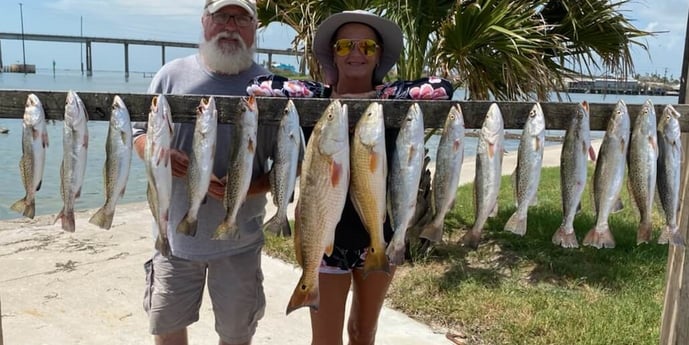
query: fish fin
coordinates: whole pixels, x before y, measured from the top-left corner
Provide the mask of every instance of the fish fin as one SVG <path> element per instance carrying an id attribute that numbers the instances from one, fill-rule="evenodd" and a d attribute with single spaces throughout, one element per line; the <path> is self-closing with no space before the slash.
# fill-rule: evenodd
<path id="1" fill-rule="evenodd" d="M 334 249 L 335 231 L 331 231 L 327 233 L 326 234 L 324 241 L 325 245 L 324 250 L 324 252 L 328 257 L 332 255 Z"/>
<path id="2" fill-rule="evenodd" d="M 254 153 L 255 151 L 255 145 L 254 140 L 250 139 L 251 140 L 248 140 L 247 148 L 249 152 Z"/>
<path id="3" fill-rule="evenodd" d="M 556 245 L 560 246 L 564 248 L 578 248 L 579 246 L 578 242 L 576 238 L 576 235 L 573 230 L 570 234 L 561 226 L 552 236 L 552 243 Z"/>
<path id="4" fill-rule="evenodd" d="M 439 222 L 434 221 L 426 224 L 420 233 L 418 237 L 426 239 L 434 243 L 438 243 L 442 240 L 443 228 L 443 223 L 438 224 Z"/>
<path id="5" fill-rule="evenodd" d="M 309 286 L 303 282 L 303 278 L 301 278 L 294 290 L 286 309 L 286 315 L 299 308 L 308 306 L 313 310 L 317 311 L 319 308 L 319 304 L 320 298 L 318 286 Z"/>
<path id="6" fill-rule="evenodd" d="M 195 236 L 197 229 L 198 219 L 191 219 L 188 212 L 187 212 L 180 223 L 178 225 L 176 230 L 178 234 L 179 233 L 184 234 L 188 236 Z"/>
<path id="7" fill-rule="evenodd" d="M 37 186 L 36 191 L 39 191 L 41 188 L 42 184 L 42 180 L 40 181 L 39 182 Z"/>
<path id="8" fill-rule="evenodd" d="M 288 219 L 286 215 L 281 217 L 277 214 L 272 217 L 265 223 L 263 227 L 265 232 L 270 233 L 275 236 L 283 236 L 287 237 L 291 236 L 291 230 Z"/>
<path id="9" fill-rule="evenodd" d="M 35 218 L 35 201 L 34 201 L 27 203 L 26 198 L 23 198 L 14 203 L 11 207 L 11 209 L 17 212 L 22 213 L 22 215 L 31 219 Z"/>
<path id="10" fill-rule="evenodd" d="M 525 235 L 527 228 L 527 219 L 520 217 L 516 210 L 510 217 L 504 227 L 504 231 L 508 231 L 521 236 Z"/>
<path id="11" fill-rule="evenodd" d="M 101 228 L 106 230 L 110 229 L 113 221 L 114 214 L 108 214 L 103 206 L 102 208 L 98 209 L 96 213 L 89 219 L 89 223 L 93 224 Z"/>
<path id="12" fill-rule="evenodd" d="M 604 229 L 592 228 L 586 235 L 583 241 L 583 246 L 592 246 L 598 249 L 605 248 L 615 248 L 615 241 L 613 236 L 608 227 L 606 226 Z"/>
<path id="13" fill-rule="evenodd" d="M 333 161 L 330 166 L 330 170 L 331 184 L 332 187 L 339 185 L 341 179 L 343 174 L 343 168 L 342 164 L 335 161 Z"/>
<path id="14" fill-rule="evenodd" d="M 453 152 L 456 152 L 460 150 L 461 146 L 461 140 L 459 139 L 455 139 L 452 146 Z M 492 144 L 491 145 L 492 147 Z"/>
<path id="15" fill-rule="evenodd" d="M 619 212 L 624 209 L 624 204 L 621 198 L 620 199 L 619 195 L 612 210 L 611 209 L 611 213 L 615 213 Z"/>
<path id="16" fill-rule="evenodd" d="M 369 171 L 373 173 L 374 171 L 375 173 L 378 163 L 379 157 L 379 153 L 375 152 L 371 152 L 369 155 Z"/>
<path id="17" fill-rule="evenodd" d="M 494 157 L 496 149 L 495 144 L 491 143 L 488 143 L 488 155 L 491 160 Z"/>
<path id="18" fill-rule="evenodd" d="M 476 232 L 472 230 L 469 230 L 463 237 L 461 241 L 461 244 L 466 247 L 476 250 L 477 249 L 480 242 L 481 236 L 481 232 Z"/>
<path id="19" fill-rule="evenodd" d="M 155 245 L 155 249 L 159 252 L 164 256 L 166 257 L 170 257 L 171 255 L 171 249 L 169 243 L 169 241 L 167 237 L 163 238 L 162 236 L 158 235 L 156 239 Z"/>
<path id="20" fill-rule="evenodd" d="M 42 134 L 41 138 L 42 140 L 42 147 L 44 148 L 48 148 L 49 146 L 49 138 L 46 130 Z"/>
<path id="21" fill-rule="evenodd" d="M 597 158 L 597 155 L 594 148 L 589 143 L 588 146 L 588 152 L 590 160 L 595 162 Z"/>
<path id="22" fill-rule="evenodd" d="M 301 245 L 302 241 L 301 230 L 301 223 L 299 215 L 299 201 L 295 208 L 295 215 L 294 238 L 293 242 L 295 250 L 295 257 L 298 264 L 302 267 L 304 267 L 304 263 L 302 249 Z"/>
<path id="23" fill-rule="evenodd" d="M 63 210 L 59 213 L 58 217 L 61 221 L 61 227 L 64 231 L 71 232 L 75 232 L 75 218 L 74 213 L 73 211 L 69 212 L 65 212 L 64 207 Z"/>
<path id="24" fill-rule="evenodd" d="M 79 187 L 79 188 L 75 194 L 75 199 L 78 198 L 80 198 L 81 194 L 81 187 Z"/>
<path id="25" fill-rule="evenodd" d="M 641 223 L 638 228 L 637 233 L 637 245 L 644 243 L 649 243 L 651 239 L 652 229 L 652 224 L 650 223 Z"/>
<path id="26" fill-rule="evenodd" d="M 228 223 L 228 219 L 226 218 L 216 229 L 215 233 L 212 235 L 211 239 L 216 240 L 227 240 L 232 239 L 236 240 L 240 238 L 239 230 L 236 224 L 232 224 Z"/>

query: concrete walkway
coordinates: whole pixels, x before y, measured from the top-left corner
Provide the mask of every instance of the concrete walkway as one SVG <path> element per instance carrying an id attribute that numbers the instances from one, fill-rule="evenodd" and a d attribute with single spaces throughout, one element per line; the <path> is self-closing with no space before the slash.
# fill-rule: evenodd
<path id="1" fill-rule="evenodd" d="M 147 318 L 141 306 L 144 287 L 143 263 L 152 255 L 151 219 L 147 204 L 119 205 L 111 231 L 104 231 L 87 222 L 93 210 L 77 213 L 77 233 L 64 233 L 58 224 L 51 225 L 53 215 L 38 217 L 34 220 L 22 219 L 0 222 L 0 298 L 2 302 L 2 325 L 5 345 L 56 344 L 153 344 L 152 339 L 147 330 Z M 266 313 L 259 325 L 253 344 L 308 344 L 310 340 L 310 325 L 307 309 L 300 309 L 285 317 L 284 310 L 301 270 L 276 259 L 263 255 L 263 265 L 267 303 Z M 434 330 L 392 309 L 384 308 L 379 323 L 377 345 L 411 345 L 452 344 L 445 338 L 443 330 Z M 217 344 L 211 305 L 206 293 L 202 307 L 200 320 L 189 328 L 191 344 Z M 468 157 L 462 167 L 461 184 L 474 180 L 475 158 Z M 544 166 L 559 165 L 560 146 L 548 146 L 544 160 Z M 516 151 L 505 154 L 503 173 L 510 174 L 516 164 Z M 275 208 L 270 208 L 266 213 L 271 216 Z"/>

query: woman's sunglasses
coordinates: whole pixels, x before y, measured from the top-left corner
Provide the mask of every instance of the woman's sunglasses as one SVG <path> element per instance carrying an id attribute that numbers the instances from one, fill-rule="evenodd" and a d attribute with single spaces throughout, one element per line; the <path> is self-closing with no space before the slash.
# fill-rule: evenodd
<path id="1" fill-rule="evenodd" d="M 335 53 L 339 56 L 346 56 L 351 53 L 352 49 L 356 46 L 361 53 L 369 57 L 374 56 L 379 45 L 372 39 L 364 39 L 360 40 L 350 39 L 338 39 L 333 46 Z"/>

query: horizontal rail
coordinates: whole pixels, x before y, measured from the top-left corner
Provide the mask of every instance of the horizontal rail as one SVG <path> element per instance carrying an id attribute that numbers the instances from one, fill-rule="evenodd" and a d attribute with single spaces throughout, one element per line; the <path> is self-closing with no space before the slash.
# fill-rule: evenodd
<path id="1" fill-rule="evenodd" d="M 502 111 L 506 129 L 522 129 L 534 102 L 446 101 L 378 100 L 366 99 L 347 99 L 341 101 L 349 107 L 350 123 L 354 124 L 361 114 L 370 103 L 376 101 L 382 103 L 386 119 L 386 127 L 398 127 L 404 115 L 412 103 L 418 102 L 424 114 L 424 123 L 426 128 L 442 128 L 446 116 L 451 106 L 459 103 L 463 111 L 466 128 L 480 128 L 489 106 L 493 103 L 497 103 Z M 127 105 L 132 121 L 146 121 L 153 94 L 135 94 L 91 92 L 83 92 L 79 94 L 88 111 L 90 120 L 109 121 L 111 104 L 115 95 L 119 95 Z M 63 120 L 64 106 L 67 92 L 56 91 L 0 90 L 0 118 L 22 118 L 27 96 L 31 93 L 36 94 L 42 102 L 47 119 Z M 546 120 L 546 127 L 553 130 L 566 129 L 576 109 L 576 103 L 546 102 L 541 104 Z M 195 122 L 195 111 L 202 97 L 209 95 L 165 95 L 171 107 L 174 122 Z M 302 126 L 313 126 L 329 103 L 329 99 L 294 98 L 293 100 L 299 112 Z M 259 122 L 264 123 L 278 123 L 288 98 L 266 97 L 259 97 L 257 102 L 259 109 Z M 601 103 L 590 103 L 590 130 L 604 130 L 616 104 Z M 230 123 L 234 121 L 240 96 L 215 96 L 220 123 Z M 689 132 L 689 105 L 673 105 L 677 111 L 681 113 L 680 124 L 682 132 Z M 641 104 L 627 104 L 630 115 L 634 120 L 640 110 Z M 655 104 L 657 116 L 661 116 L 665 104 Z"/>

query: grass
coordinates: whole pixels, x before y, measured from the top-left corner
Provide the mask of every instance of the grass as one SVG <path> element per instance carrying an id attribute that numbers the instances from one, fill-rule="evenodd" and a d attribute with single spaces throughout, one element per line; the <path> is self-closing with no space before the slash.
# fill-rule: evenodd
<path id="1" fill-rule="evenodd" d="M 616 248 L 600 250 L 588 247 L 566 249 L 554 246 L 550 239 L 562 220 L 558 168 L 547 168 L 543 170 L 538 196 L 539 203 L 529 209 L 527 234 L 522 237 L 503 231 L 502 227 L 515 209 L 513 193 L 509 177 L 503 177 L 497 217 L 489 220 L 484 228 L 482 241 L 477 251 L 470 251 L 456 244 L 474 220 L 472 184 L 458 188 L 455 209 L 446 217 L 444 242 L 436 246 L 433 251 L 399 267 L 388 296 L 388 305 L 429 325 L 467 334 L 467 344 L 568 344 L 657 344 L 658 340 L 664 292 L 664 282 L 668 247 L 656 243 L 636 245 L 638 216 L 626 190 L 621 191 L 625 209 L 610 216 L 609 223 L 616 240 Z M 591 192 L 587 189 L 582 198 L 582 212 L 575 218 L 575 229 L 579 243 L 595 221 L 591 203 Z M 293 262 L 292 239 L 269 238 L 266 247 L 267 254 Z M 655 239 L 663 222 L 657 211 L 654 220 Z"/>

